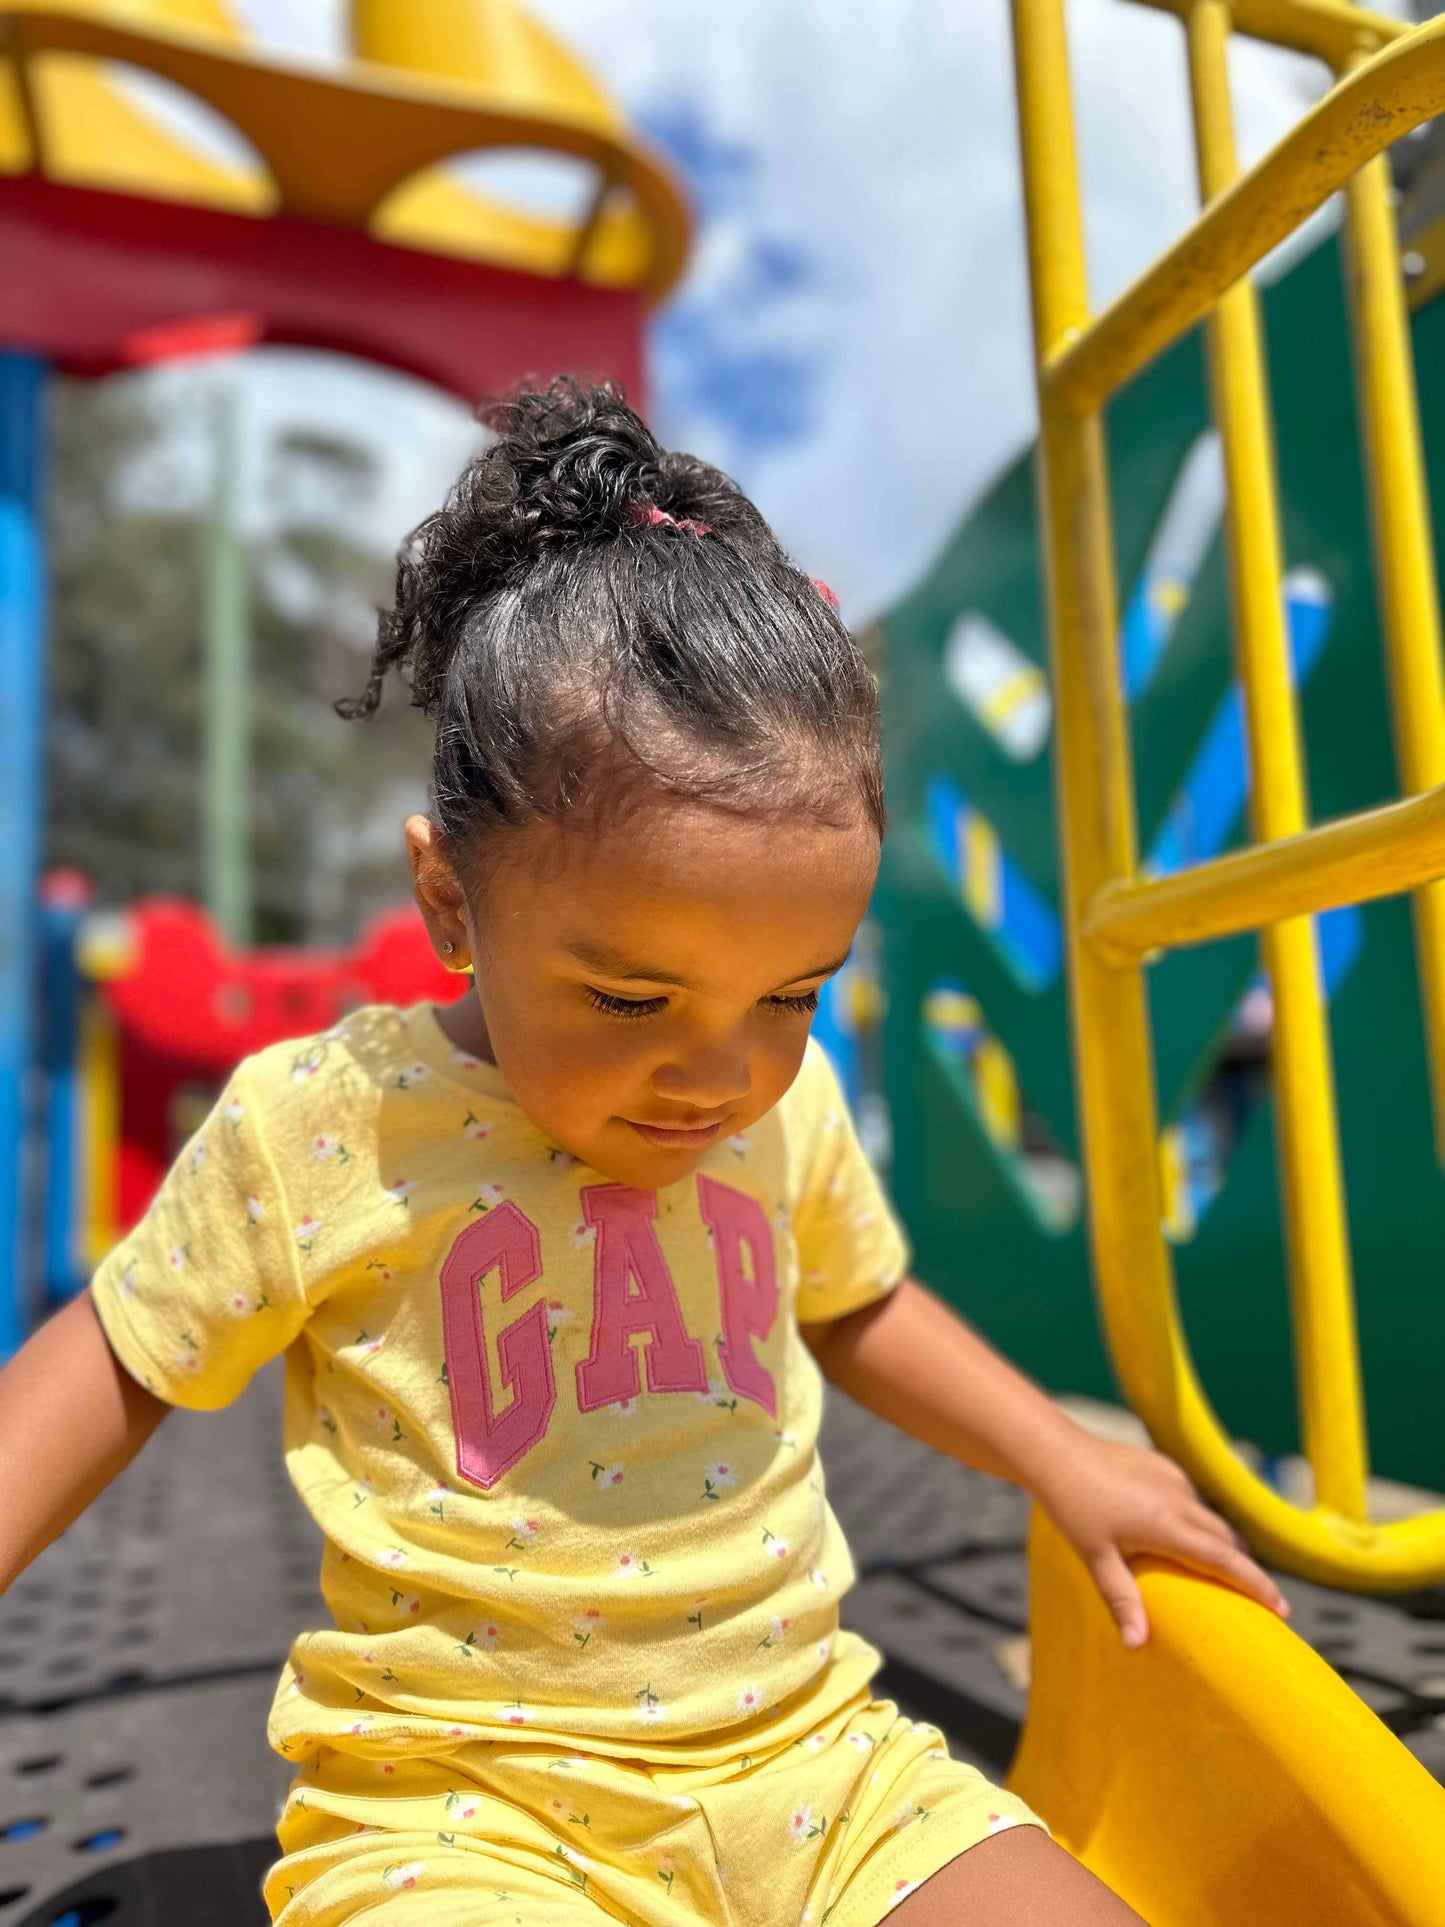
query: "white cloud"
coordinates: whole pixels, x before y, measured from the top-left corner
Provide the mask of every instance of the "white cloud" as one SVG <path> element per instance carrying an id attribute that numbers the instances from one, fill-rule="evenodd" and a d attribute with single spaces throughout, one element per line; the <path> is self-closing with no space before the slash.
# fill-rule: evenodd
<path id="1" fill-rule="evenodd" d="M 1028 313 L 1006 0 L 731 0 L 727 8 L 666 7 L 653 0 L 533 0 L 533 9 L 577 48 L 635 118 L 684 122 L 751 161 L 746 182 L 710 213 L 678 311 L 659 333 L 652 411 L 665 438 L 733 468 L 802 562 L 837 586 L 851 618 L 867 616 L 915 581 L 968 505 L 1033 432 Z M 1069 16 L 1093 296 L 1099 305 L 1117 292 L 1192 215 L 1195 190 L 1180 23 L 1127 0 L 1071 0 Z M 270 389 L 265 408 L 333 408 L 405 457 L 411 478 L 388 498 L 396 511 L 458 455 L 456 418 L 435 407 L 410 415 L 399 394 L 380 411 L 348 401 L 366 379 L 349 373 L 325 384 L 308 372 L 305 382 Z M 1241 152 L 1250 161 L 1296 117 L 1323 76 L 1308 64 L 1242 43 L 1233 55 Z M 340 52 L 344 9 L 339 0 L 244 0 L 238 10 L 256 32 L 299 53 Z M 787 439 L 760 425 L 771 392 L 803 413 L 801 432 Z M 758 262 L 775 265 L 791 250 L 802 274 L 775 273 L 756 291 Z"/>

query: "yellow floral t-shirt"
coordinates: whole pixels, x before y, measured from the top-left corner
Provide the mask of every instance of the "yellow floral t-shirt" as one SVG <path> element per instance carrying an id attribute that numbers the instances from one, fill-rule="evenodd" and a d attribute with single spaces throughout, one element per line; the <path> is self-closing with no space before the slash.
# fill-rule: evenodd
<path id="1" fill-rule="evenodd" d="M 107 1336 L 127 1370 L 165 1401 L 202 1410 L 226 1405 L 266 1360 L 286 1352 L 285 1456 L 295 1485 L 325 1536 L 321 1586 L 336 1626 L 300 1636 L 279 1685 L 269 1729 L 273 1747 L 300 1762 L 323 1744 L 376 1755 L 439 1751 L 516 1726 L 612 1754 L 743 1749 L 782 1700 L 808 1686 L 840 1705 L 877 1670 L 876 1651 L 838 1626 L 838 1601 L 856 1575 L 815 1455 L 823 1379 L 797 1325 L 845 1315 L 894 1289 L 907 1267 L 904 1242 L 854 1134 L 831 1066 L 815 1042 L 786 1098 L 746 1134 L 714 1146 L 693 1175 L 653 1194 L 611 1183 L 544 1137 L 510 1097 L 499 1070 L 457 1051 L 427 1005 L 364 1007 L 322 1036 L 266 1049 L 242 1063 L 138 1226 L 101 1265 L 90 1287 Z"/>

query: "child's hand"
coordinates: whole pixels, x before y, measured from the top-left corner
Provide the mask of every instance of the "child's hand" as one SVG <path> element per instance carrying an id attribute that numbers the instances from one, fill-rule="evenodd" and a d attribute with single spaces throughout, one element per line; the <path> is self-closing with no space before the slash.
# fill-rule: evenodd
<path id="1" fill-rule="evenodd" d="M 1254 1562 L 1229 1524 L 1200 1500 L 1183 1469 L 1160 1453 L 1083 1435 L 1035 1495 L 1086 1562 L 1098 1588 L 1119 1625 L 1126 1647 L 1140 1647 L 1148 1637 L 1148 1624 L 1140 1588 L 1126 1561 L 1132 1556 L 1150 1553 L 1224 1581 L 1260 1601 L 1285 1618 L 1289 1605 L 1268 1575 Z"/>

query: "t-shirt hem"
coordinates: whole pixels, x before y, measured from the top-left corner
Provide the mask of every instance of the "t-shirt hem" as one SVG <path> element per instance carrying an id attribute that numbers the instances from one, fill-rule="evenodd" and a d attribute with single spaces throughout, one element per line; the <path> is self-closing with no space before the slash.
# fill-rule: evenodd
<path id="1" fill-rule="evenodd" d="M 907 1274 L 906 1264 L 884 1282 L 863 1286 L 850 1293 L 831 1296 L 824 1307 L 815 1310 L 811 1307 L 804 1292 L 800 1291 L 796 1305 L 796 1318 L 801 1325 L 834 1322 L 892 1295 L 899 1288 Z"/>
<path id="2" fill-rule="evenodd" d="M 121 1300 L 114 1288 L 98 1277 L 92 1280 L 88 1290 L 108 1345 L 127 1373 L 150 1394 L 177 1408 L 201 1411 L 220 1409 L 239 1394 L 227 1390 L 217 1396 L 214 1389 L 183 1377 L 161 1365 L 136 1336 L 128 1321 Z"/>

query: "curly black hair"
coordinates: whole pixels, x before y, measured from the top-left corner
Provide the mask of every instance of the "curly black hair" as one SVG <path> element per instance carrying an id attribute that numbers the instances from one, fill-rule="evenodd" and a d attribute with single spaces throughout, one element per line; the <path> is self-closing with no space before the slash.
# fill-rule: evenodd
<path id="1" fill-rule="evenodd" d="M 542 388 L 522 387 L 479 411 L 496 438 L 464 471 L 442 508 L 415 530 L 399 553 L 394 608 L 381 616 L 372 674 L 363 694 L 334 705 L 349 720 L 374 713 L 389 669 L 403 669 L 415 702 L 436 724 L 432 790 L 438 824 L 457 853 L 475 855 L 488 834 L 547 816 L 577 815 L 590 820 L 650 789 L 737 810 L 866 818 L 882 836 L 884 817 L 876 683 L 856 643 L 816 584 L 788 559 L 757 509 L 724 474 L 689 455 L 663 450 L 614 384 L 588 386 L 563 375 Z"/>

